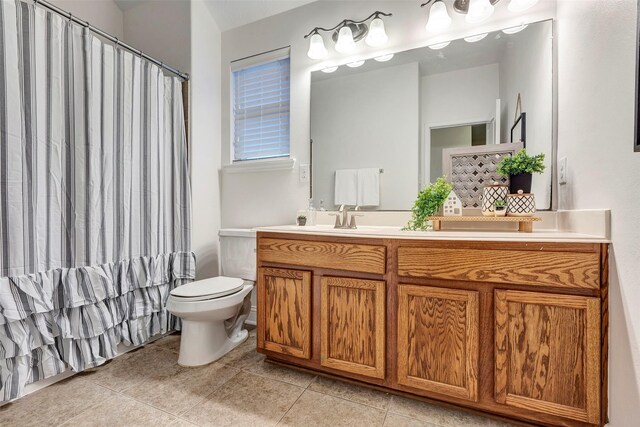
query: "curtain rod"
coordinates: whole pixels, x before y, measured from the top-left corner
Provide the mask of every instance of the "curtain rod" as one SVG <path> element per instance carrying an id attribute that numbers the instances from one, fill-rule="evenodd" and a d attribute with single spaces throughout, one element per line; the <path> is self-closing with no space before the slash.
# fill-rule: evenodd
<path id="1" fill-rule="evenodd" d="M 113 36 L 98 28 L 92 25 L 87 21 L 83 21 L 60 8 L 44 0 L 33 0 L 34 5 L 43 7 L 78 24 L 83 26 L 94 33 L 114 43 L 117 47 L 121 47 L 135 54 L 176 75 L 184 80 L 189 80 L 189 73 L 184 73 L 153 58 L 146 54 L 141 50 L 135 48 L 119 40 L 118 37 Z"/>

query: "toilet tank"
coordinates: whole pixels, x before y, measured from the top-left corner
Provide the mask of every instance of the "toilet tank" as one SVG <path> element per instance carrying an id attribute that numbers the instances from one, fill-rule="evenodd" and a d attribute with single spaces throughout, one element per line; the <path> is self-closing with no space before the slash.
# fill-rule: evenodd
<path id="1" fill-rule="evenodd" d="M 220 246 L 221 272 L 223 276 L 240 278 L 252 281 L 256 281 L 256 231 L 249 229 L 222 229 L 219 232 Z"/>

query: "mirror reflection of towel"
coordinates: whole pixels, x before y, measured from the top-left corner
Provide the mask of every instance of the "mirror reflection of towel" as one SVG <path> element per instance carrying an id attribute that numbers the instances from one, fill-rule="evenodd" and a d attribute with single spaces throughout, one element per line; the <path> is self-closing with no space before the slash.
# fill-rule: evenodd
<path id="1" fill-rule="evenodd" d="M 365 169 L 358 169 L 357 174 L 357 206 L 379 206 L 380 202 L 380 168 L 367 168 Z"/>
<path id="2" fill-rule="evenodd" d="M 354 206 L 358 204 L 358 169 L 343 169 L 341 170 L 336 170 L 335 177 L 335 196 L 334 205 L 343 205 Z"/>

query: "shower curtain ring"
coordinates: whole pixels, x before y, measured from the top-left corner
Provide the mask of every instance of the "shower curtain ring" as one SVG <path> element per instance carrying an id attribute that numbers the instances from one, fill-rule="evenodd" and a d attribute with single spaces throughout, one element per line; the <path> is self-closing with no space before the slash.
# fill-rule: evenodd
<path id="1" fill-rule="evenodd" d="M 73 20 L 73 16 L 71 12 L 69 12 L 68 20 L 71 21 Z"/>
<path id="2" fill-rule="evenodd" d="M 120 42 L 118 37 L 115 37 L 116 48 L 118 45 L 119 47 Z"/>

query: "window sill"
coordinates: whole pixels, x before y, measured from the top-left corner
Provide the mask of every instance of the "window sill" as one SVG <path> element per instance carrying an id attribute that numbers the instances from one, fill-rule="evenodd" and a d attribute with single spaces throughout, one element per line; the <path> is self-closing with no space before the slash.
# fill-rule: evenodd
<path id="1" fill-rule="evenodd" d="M 264 172 L 286 170 L 293 170 L 295 165 L 295 159 L 291 158 L 279 158 L 275 159 L 255 160 L 233 163 L 228 165 L 224 165 L 222 169 L 224 173 L 245 173 Z"/>

